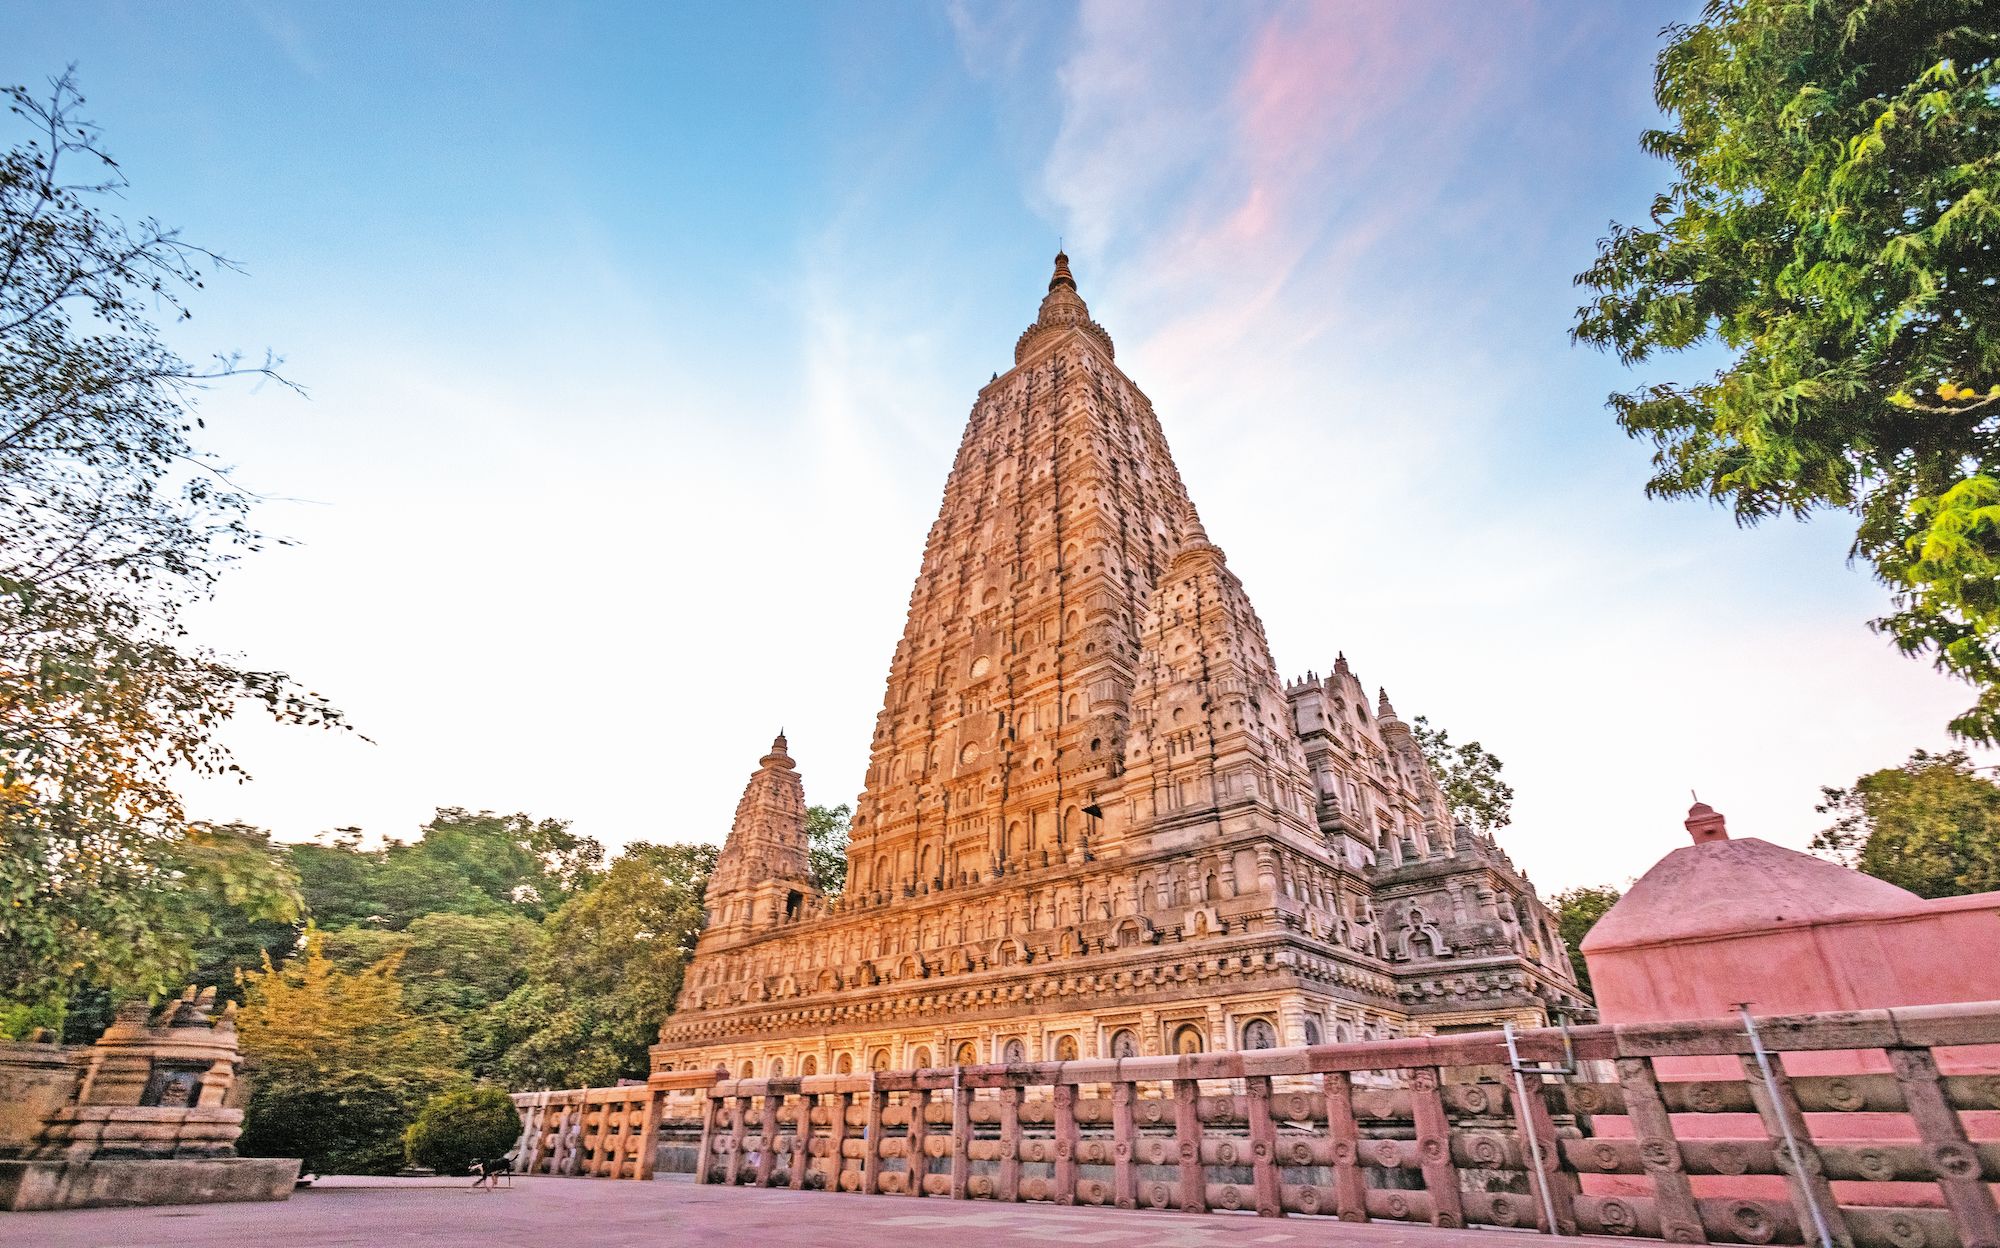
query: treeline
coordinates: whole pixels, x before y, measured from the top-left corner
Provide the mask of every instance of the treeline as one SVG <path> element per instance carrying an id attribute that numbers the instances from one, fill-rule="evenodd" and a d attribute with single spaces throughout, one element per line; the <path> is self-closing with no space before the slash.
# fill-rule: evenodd
<path id="1" fill-rule="evenodd" d="M 714 845 L 632 843 L 609 859 L 599 842 L 575 835 L 564 821 L 444 808 L 411 840 L 369 848 L 352 828 L 303 844 L 274 844 L 263 831 L 235 823 L 203 830 L 239 862 L 257 861 L 259 889 L 232 902 L 214 889 L 194 947 L 196 979 L 243 1003 L 239 1022 L 251 1095 L 243 1149 L 253 1154 L 303 1156 L 312 1171 L 380 1173 L 404 1164 L 403 1134 L 428 1101 L 478 1083 L 518 1089 L 604 1085 L 644 1075 L 660 1021 L 671 1011 L 703 919 L 703 892 L 718 852 Z M 848 807 L 813 808 L 810 826 L 821 888 L 839 893 Z M 110 993 L 88 984 L 73 997 L 64 1025 L 69 1039 L 85 1041 L 101 1029 Z M 300 918 L 290 923 L 271 920 L 263 893 L 273 887 L 296 894 Z"/>

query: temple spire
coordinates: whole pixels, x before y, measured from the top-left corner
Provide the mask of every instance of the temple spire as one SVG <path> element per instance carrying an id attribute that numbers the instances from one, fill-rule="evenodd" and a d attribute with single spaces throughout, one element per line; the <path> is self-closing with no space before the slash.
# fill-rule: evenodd
<path id="1" fill-rule="evenodd" d="M 1048 287 L 1052 292 L 1059 286 L 1067 286 L 1073 293 L 1077 288 L 1069 267 L 1067 254 L 1059 250 L 1054 260 L 1054 272 Z"/>
<path id="2" fill-rule="evenodd" d="M 1046 294 L 1039 307 L 1036 321 L 1023 334 L 1016 344 L 1015 359 L 1017 365 L 1025 361 L 1037 347 L 1049 343 L 1065 331 L 1080 331 L 1101 348 L 1108 360 L 1115 355 L 1111 338 L 1101 325 L 1091 319 L 1088 307 L 1080 295 L 1070 268 L 1067 254 L 1059 250 L 1054 260 L 1054 269 Z"/>

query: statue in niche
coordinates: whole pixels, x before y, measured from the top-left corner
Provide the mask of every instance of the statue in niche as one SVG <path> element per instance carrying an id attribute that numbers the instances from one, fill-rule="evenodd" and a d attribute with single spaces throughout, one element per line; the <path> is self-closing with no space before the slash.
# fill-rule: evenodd
<path id="1" fill-rule="evenodd" d="M 1503 893 L 1498 897 L 1497 908 L 1499 922 L 1504 938 L 1510 946 L 1518 950 L 1522 948 L 1522 931 L 1519 919 L 1519 913 L 1510 894 Z"/>

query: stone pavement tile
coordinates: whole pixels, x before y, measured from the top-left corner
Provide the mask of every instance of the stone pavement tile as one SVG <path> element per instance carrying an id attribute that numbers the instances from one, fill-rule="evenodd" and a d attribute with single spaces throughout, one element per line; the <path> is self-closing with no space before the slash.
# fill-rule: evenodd
<path id="1" fill-rule="evenodd" d="M 534 1177 L 492 1193 L 471 1190 L 464 1181 L 335 1178 L 280 1203 L 90 1210 L 0 1215 L 0 1245 L 45 1248 L 369 1248 L 381 1245 L 470 1245 L 520 1248 L 703 1248 L 710 1245 L 793 1245 L 832 1248 L 1035 1248 L 1052 1243 L 1097 1248 L 1465 1248 L 1475 1239 L 1488 1248 L 1513 1232 L 1449 1231 L 1390 1223 L 1351 1225 L 1323 1219 L 1280 1219 L 1054 1206 L 708 1187 L 672 1180 L 648 1183 Z"/>

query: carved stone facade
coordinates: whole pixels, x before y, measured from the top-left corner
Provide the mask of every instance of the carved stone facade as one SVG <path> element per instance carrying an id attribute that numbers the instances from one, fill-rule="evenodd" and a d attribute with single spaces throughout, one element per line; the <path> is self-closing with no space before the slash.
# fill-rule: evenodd
<path id="1" fill-rule="evenodd" d="M 653 1058 L 656 1070 L 717 1067 L 760 1076 L 1330 1042 L 1545 1020 L 1582 1002 L 1549 912 L 1492 839 L 1451 827 L 1443 791 L 1384 694 L 1374 708 L 1342 656 L 1330 675 L 1281 682 L 1250 599 L 1191 505 L 1149 400 L 1115 364 L 1112 339 L 1090 316 L 1061 255 L 1039 316 L 1016 344 L 1015 367 L 979 392 L 925 549 L 852 824 L 846 893 L 829 904 L 808 879 L 803 788 L 781 735 L 748 785 L 708 894 L 709 922 Z"/>
<path id="2" fill-rule="evenodd" d="M 238 1158 L 234 1147 L 244 1125 L 243 1086 L 236 1078 L 241 1065 L 233 1002 L 215 1013 L 215 989 L 190 990 L 156 1012 L 142 1002 L 127 1003 L 93 1047 L 72 1047 L 37 1041 L 0 1043 L 0 1211 L 287 1199 L 301 1166 L 298 1159 Z"/>

